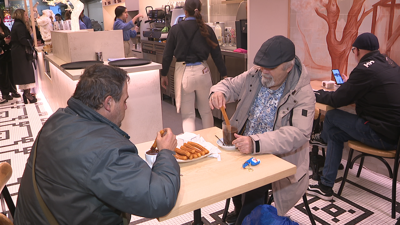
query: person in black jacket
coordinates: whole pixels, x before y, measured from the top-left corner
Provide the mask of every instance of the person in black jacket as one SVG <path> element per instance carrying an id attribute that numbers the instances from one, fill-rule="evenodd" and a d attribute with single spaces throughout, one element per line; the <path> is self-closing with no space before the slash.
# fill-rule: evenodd
<path id="1" fill-rule="evenodd" d="M 173 26 L 169 32 L 163 57 L 161 73 L 161 86 L 166 89 L 168 85 L 168 80 L 167 75 L 174 55 L 176 59 L 174 78 L 174 87 L 177 112 L 181 111 L 184 132 L 191 132 L 195 131 L 195 100 L 202 120 L 203 128 L 212 127 L 214 122 L 211 110 L 208 105 L 208 101 L 209 91 L 212 85 L 210 70 L 206 62 L 210 53 L 217 67 L 221 77 L 225 77 L 227 73 L 218 42 L 214 32 L 209 26 L 204 23 L 201 14 L 201 9 L 202 3 L 198 0 L 186 0 L 184 7 L 186 18 L 185 20 Z"/>
<path id="2" fill-rule="evenodd" d="M 35 79 L 32 61 L 26 54 L 26 48 L 31 48 L 33 41 L 30 32 L 31 28 L 28 22 L 28 16 L 24 9 L 18 9 L 14 11 L 13 18 L 15 20 L 11 31 L 11 52 L 13 72 L 13 77 L 16 85 L 19 85 L 19 89 L 23 89 L 23 95 L 24 103 L 27 104 L 28 102 L 33 103 L 38 102 L 35 96 L 31 95 L 30 89 L 35 87 Z"/>
<path id="3" fill-rule="evenodd" d="M 329 105 L 335 108 L 355 103 L 357 115 L 351 114 L 338 109 L 328 111 L 325 117 L 323 129 L 321 134 L 316 134 L 310 141 L 312 144 L 327 145 L 327 149 L 326 158 L 321 179 L 318 185 L 310 185 L 307 191 L 308 194 L 317 196 L 325 200 L 329 200 L 333 199 L 333 193 L 332 188 L 334 184 L 342 156 L 344 142 L 351 140 L 356 140 L 372 147 L 384 150 L 391 150 L 396 149 L 397 141 L 399 137 L 400 117 L 400 67 L 388 57 L 379 52 L 379 43 L 377 37 L 370 33 L 364 33 L 359 35 L 353 44 L 352 52 L 359 63 L 351 73 L 348 81 L 343 84 L 334 92 L 328 92 L 321 90 L 315 92 L 317 102 Z"/>
<path id="4" fill-rule="evenodd" d="M 10 49 L 11 33 L 7 26 L 6 27 L 3 21 L 3 18 L 0 17 L 0 72 L 1 70 L 0 79 L 0 88 L 2 96 L 2 99 L 0 100 L 0 104 L 6 103 L 14 97 L 22 97 L 17 91 L 13 78 L 12 73 L 11 53 Z"/>

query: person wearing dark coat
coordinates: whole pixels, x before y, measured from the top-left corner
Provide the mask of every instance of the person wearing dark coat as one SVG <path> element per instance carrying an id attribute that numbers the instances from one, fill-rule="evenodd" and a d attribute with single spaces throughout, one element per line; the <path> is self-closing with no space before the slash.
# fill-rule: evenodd
<path id="1" fill-rule="evenodd" d="M 14 23 L 11 32 L 11 54 L 12 60 L 13 76 L 15 84 L 20 86 L 18 87 L 23 90 L 23 98 L 25 104 L 30 103 L 34 103 L 38 101 L 35 96 L 31 95 L 30 90 L 31 88 L 35 87 L 35 79 L 33 67 L 32 60 L 28 59 L 26 52 L 26 48 L 29 48 L 33 42 L 32 38 L 30 34 L 30 26 L 27 21 L 28 21 L 28 16 L 24 9 L 16 9 L 13 15 Z"/>
<path id="2" fill-rule="evenodd" d="M 22 97 L 17 91 L 12 75 L 11 51 L 10 50 L 10 35 L 11 33 L 7 26 L 6 27 L 3 21 L 3 18 L 0 17 L 0 72 L 1 70 L 0 79 L 0 90 L 2 95 L 2 99 L 0 99 L 0 104 L 6 103 L 14 97 Z"/>

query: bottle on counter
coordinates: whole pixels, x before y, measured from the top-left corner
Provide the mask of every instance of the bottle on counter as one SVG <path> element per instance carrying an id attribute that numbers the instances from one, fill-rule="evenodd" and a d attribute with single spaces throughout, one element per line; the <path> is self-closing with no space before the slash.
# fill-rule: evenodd
<path id="1" fill-rule="evenodd" d="M 217 38 L 218 42 L 220 46 L 223 44 L 223 39 L 221 25 L 220 27 L 219 22 L 216 22 L 215 29 L 215 34 Z"/>

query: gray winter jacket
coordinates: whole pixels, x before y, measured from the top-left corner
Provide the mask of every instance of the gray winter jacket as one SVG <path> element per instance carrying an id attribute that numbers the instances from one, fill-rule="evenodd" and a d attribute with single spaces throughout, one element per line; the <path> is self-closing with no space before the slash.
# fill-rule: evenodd
<path id="1" fill-rule="evenodd" d="M 294 68 L 289 73 L 286 82 L 285 89 L 279 102 L 277 111 L 275 116 L 274 131 L 249 136 L 253 139 L 254 149 L 253 154 L 260 154 L 271 153 L 297 166 L 296 174 L 287 178 L 272 183 L 275 204 L 279 215 L 283 216 L 289 209 L 293 207 L 306 191 L 308 185 L 309 151 L 309 140 L 312 129 L 315 105 L 315 97 L 310 84 L 310 80 L 305 68 L 296 56 Z M 230 120 L 237 121 L 239 130 L 244 126 L 248 118 L 249 111 L 261 87 L 261 71 L 253 68 L 233 78 L 228 78 L 223 80 L 211 88 L 210 93 L 220 91 L 224 93 L 227 102 L 239 101 L 236 111 Z"/>
<path id="2" fill-rule="evenodd" d="M 76 99 L 70 97 L 67 108 L 60 109 L 51 116 L 44 125 L 40 135 L 37 139 L 38 143 L 36 163 L 36 179 L 41 196 L 59 224 L 122 224 L 121 212 L 152 218 L 166 215 L 174 207 L 180 187 L 180 168 L 171 151 L 167 150 L 161 150 L 152 169 L 147 164 L 138 154 L 136 147 L 129 140 L 129 136 L 113 123 L 102 116 Z M 32 180 L 32 167 L 33 153 L 28 160 L 20 186 L 14 224 L 48 224 L 34 192 Z"/>

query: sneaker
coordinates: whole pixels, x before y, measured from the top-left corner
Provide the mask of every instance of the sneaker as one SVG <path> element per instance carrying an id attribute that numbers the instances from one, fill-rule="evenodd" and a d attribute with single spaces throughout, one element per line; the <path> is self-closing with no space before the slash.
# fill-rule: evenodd
<path id="1" fill-rule="evenodd" d="M 311 138 L 309 142 L 310 144 L 325 148 L 327 147 L 327 145 L 323 139 L 321 137 L 321 133 L 315 133 L 317 134 L 313 134 L 312 133 Z"/>
<path id="2" fill-rule="evenodd" d="M 233 212 L 228 213 L 226 219 L 226 223 L 229 224 L 235 224 L 237 219 L 237 215 L 236 215 L 235 211 L 231 211 Z"/>
<path id="3" fill-rule="evenodd" d="M 333 199 L 333 192 L 332 188 L 328 187 L 324 185 L 320 184 L 321 185 L 309 185 L 309 187 L 307 189 L 307 194 L 309 195 L 316 196 L 322 199 L 323 200 L 329 201 Z"/>

